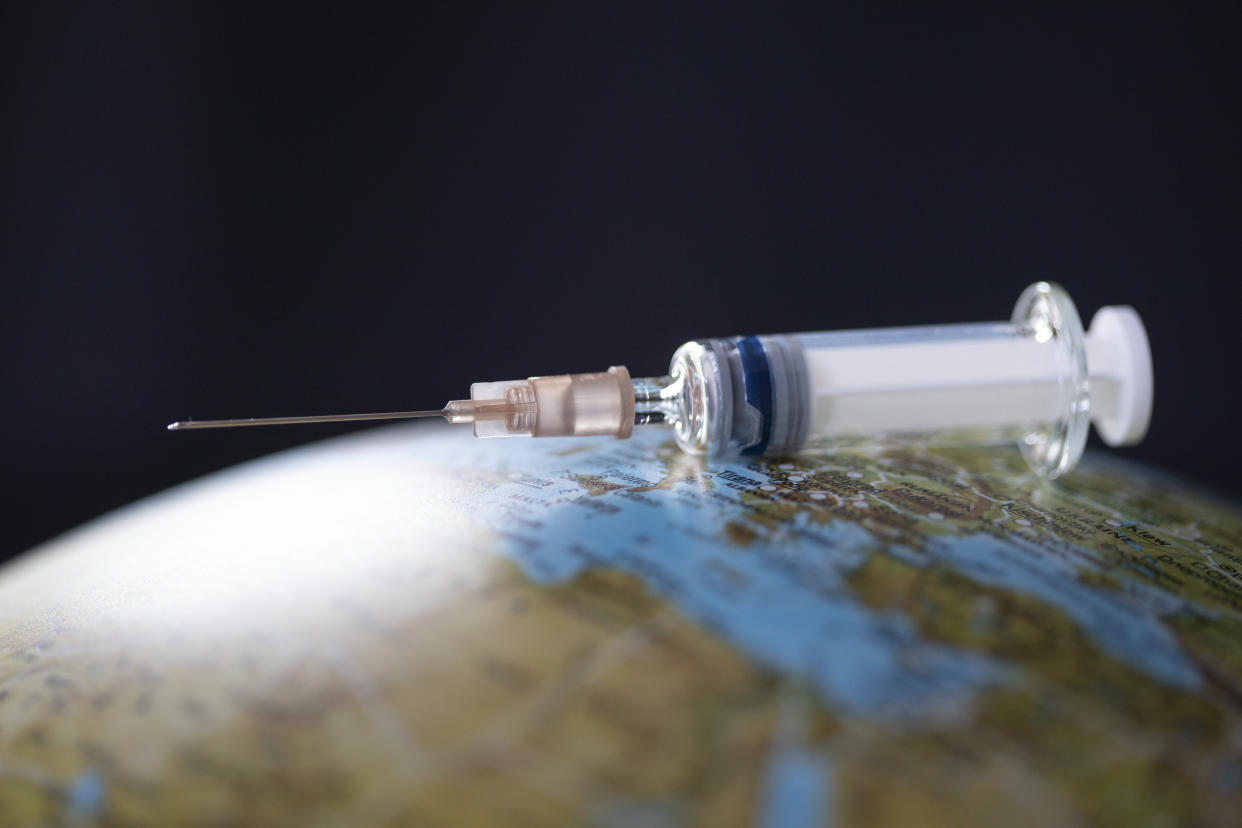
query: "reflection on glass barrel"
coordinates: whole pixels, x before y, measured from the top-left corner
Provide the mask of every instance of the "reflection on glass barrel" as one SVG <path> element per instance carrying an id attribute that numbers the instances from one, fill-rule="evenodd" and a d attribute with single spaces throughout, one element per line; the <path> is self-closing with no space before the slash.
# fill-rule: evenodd
<path id="1" fill-rule="evenodd" d="M 492 445 L 443 427 L 406 424 L 312 445 L 185 485 L 74 531 L 0 570 L 0 824 L 430 824 L 770 825 L 865 824 L 1233 824 L 1242 805 L 1242 515 L 1235 506 L 1154 471 L 1090 454 L 1079 472 L 1054 484 L 1034 478 L 1014 449 L 835 453 L 730 465 L 686 457 L 654 431 L 627 441 L 515 441 Z"/>

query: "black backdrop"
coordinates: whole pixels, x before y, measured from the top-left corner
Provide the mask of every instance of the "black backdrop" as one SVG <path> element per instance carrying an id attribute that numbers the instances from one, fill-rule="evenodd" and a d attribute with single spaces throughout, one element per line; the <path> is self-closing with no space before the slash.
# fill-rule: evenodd
<path id="1" fill-rule="evenodd" d="M 1238 334 L 1242 121 L 1238 11 L 1070 7 L 1048 14 L 907 10 L 584 4 L 556 8 L 464 3 L 323 11 L 214 3 L 37 5 L 5 7 L 0 24 L 3 188 L 2 335 L 5 519 L 0 558 L 169 484 L 346 428 L 341 426 L 166 434 L 168 419 L 434 407 L 465 394 L 469 382 L 628 364 L 636 373 L 661 373 L 674 346 L 693 336 L 1005 318 L 1024 285 L 1046 277 L 1066 284 L 1086 318 L 1102 303 L 1134 303 L 1146 316 L 1157 362 L 1157 406 L 1149 441 L 1127 453 L 1235 491 Z"/>

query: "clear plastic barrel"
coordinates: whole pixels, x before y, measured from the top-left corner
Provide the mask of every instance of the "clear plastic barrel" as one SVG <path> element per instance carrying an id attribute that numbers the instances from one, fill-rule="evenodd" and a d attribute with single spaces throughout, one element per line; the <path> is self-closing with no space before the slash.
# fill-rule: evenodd
<path id="1" fill-rule="evenodd" d="M 670 372 L 677 394 L 676 415 L 671 417 L 680 446 L 689 452 L 717 454 L 777 454 L 817 448 L 881 443 L 986 444 L 1017 440 L 1033 469 L 1053 476 L 1074 466 L 1083 451 L 1089 420 L 1085 345 L 1082 324 L 1069 297 L 1055 285 L 1040 282 L 1024 292 L 1008 322 L 703 339 L 684 344 L 674 355 Z"/>

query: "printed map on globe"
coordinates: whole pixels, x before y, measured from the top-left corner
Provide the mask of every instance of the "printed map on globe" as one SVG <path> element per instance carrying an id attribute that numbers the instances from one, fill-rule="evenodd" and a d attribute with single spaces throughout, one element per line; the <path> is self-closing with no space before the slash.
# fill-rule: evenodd
<path id="1" fill-rule="evenodd" d="M 1092 452 L 1074 474 L 1051 483 L 1032 476 L 1014 448 L 852 452 L 717 463 L 682 455 L 660 430 L 639 430 L 631 440 L 481 440 L 445 427 L 414 425 L 378 429 L 270 457 L 166 492 L 60 538 L 0 570 L 0 824 L 509 825 L 1236 825 L 1242 813 L 1242 514 L 1234 504 L 1158 472 Z"/>

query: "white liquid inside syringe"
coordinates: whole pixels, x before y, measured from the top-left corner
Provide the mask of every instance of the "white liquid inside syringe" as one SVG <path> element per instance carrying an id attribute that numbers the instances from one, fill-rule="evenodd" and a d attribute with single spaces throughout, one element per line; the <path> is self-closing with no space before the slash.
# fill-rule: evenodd
<path id="1" fill-rule="evenodd" d="M 1027 422 L 1051 422 L 1059 415 L 1059 349 L 1020 332 L 1009 323 L 978 324 L 795 335 L 801 344 L 807 368 L 811 412 L 807 439 L 863 437 L 902 433 L 921 433 L 979 429 L 994 430 L 999 440 Z"/>

